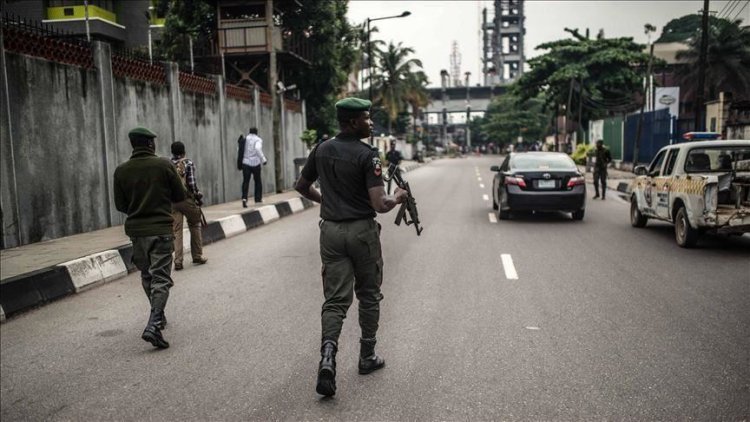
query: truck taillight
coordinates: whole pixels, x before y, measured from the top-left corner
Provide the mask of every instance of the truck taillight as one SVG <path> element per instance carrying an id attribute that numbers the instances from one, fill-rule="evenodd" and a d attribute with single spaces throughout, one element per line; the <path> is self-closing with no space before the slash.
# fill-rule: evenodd
<path id="1" fill-rule="evenodd" d="M 567 188 L 571 188 L 577 185 L 581 185 L 585 184 L 585 179 L 586 178 L 578 176 L 580 177 L 574 177 L 570 178 L 567 184 Z"/>
<path id="2" fill-rule="evenodd" d="M 526 183 L 524 179 L 520 177 L 510 176 L 509 176 L 505 178 L 505 185 L 516 185 L 523 188 L 526 188 Z"/>

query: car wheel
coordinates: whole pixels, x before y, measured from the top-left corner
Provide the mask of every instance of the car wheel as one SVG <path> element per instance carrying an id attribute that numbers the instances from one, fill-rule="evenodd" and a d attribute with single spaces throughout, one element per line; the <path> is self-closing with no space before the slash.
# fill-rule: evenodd
<path id="1" fill-rule="evenodd" d="M 692 228 L 688 219 L 687 212 L 684 206 L 677 211 L 675 221 L 675 236 L 677 244 L 681 247 L 690 248 L 695 246 L 700 236 L 700 232 L 696 229 Z"/>
<path id="2" fill-rule="evenodd" d="M 511 212 L 508 210 L 504 210 L 500 209 L 498 213 L 498 216 L 500 220 L 509 220 L 511 217 Z"/>
<path id="3" fill-rule="evenodd" d="M 498 204 L 495 199 L 494 194 L 493 197 L 493 210 L 498 210 L 499 208 Z"/>
<path id="4" fill-rule="evenodd" d="M 630 219 L 632 227 L 642 228 L 646 226 L 648 218 L 642 214 L 638 208 L 637 200 L 634 196 L 631 199 Z"/>
<path id="5" fill-rule="evenodd" d="M 581 209 L 571 213 L 573 220 L 577 220 L 579 221 L 583 219 L 585 214 L 585 209 Z"/>

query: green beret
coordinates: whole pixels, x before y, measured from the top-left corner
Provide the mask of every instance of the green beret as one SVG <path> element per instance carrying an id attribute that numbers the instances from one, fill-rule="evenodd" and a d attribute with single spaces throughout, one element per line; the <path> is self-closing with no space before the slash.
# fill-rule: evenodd
<path id="1" fill-rule="evenodd" d="M 338 110 L 355 111 L 353 112 L 362 111 L 369 111 L 372 105 L 371 101 L 353 97 L 349 97 L 336 102 L 335 106 Z"/>
<path id="2" fill-rule="evenodd" d="M 157 135 L 148 129 L 143 127 L 137 127 L 133 129 L 128 133 L 129 138 L 130 137 L 140 137 L 155 138 L 158 136 Z"/>

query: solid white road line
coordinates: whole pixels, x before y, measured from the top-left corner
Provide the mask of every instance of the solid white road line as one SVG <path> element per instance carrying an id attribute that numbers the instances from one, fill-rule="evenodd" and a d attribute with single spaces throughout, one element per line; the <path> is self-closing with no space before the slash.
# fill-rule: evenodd
<path id="1" fill-rule="evenodd" d="M 483 195 L 483 200 L 485 201 L 489 201 L 489 196 L 486 194 Z"/>
<path id="2" fill-rule="evenodd" d="M 505 273 L 507 279 L 512 280 L 518 279 L 518 275 L 517 273 L 510 254 L 502 254 L 501 257 L 502 262 Z"/>
<path id="3" fill-rule="evenodd" d="M 491 212 L 488 214 L 489 220 L 492 223 L 497 223 L 497 218 L 494 212 Z"/>

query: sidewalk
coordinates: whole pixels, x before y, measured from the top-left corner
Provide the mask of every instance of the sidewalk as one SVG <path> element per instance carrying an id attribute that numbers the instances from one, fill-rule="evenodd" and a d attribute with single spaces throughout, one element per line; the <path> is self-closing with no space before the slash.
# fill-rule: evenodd
<path id="1" fill-rule="evenodd" d="M 132 246 L 121 225 L 108 228 L 0 251 L 0 321 L 4 321 L 6 317 L 125 276 L 136 269 L 131 263 Z M 203 245 L 208 244 L 243 233 L 254 228 L 315 206 L 313 202 L 299 196 L 295 190 L 282 193 L 264 196 L 262 204 L 249 204 L 247 209 L 243 208 L 239 200 L 202 208 L 208 224 L 203 229 Z M 401 166 L 403 172 L 408 172 L 423 165 L 415 162 L 404 162 Z M 189 232 L 185 228 L 183 238 L 185 255 L 190 251 Z"/>

